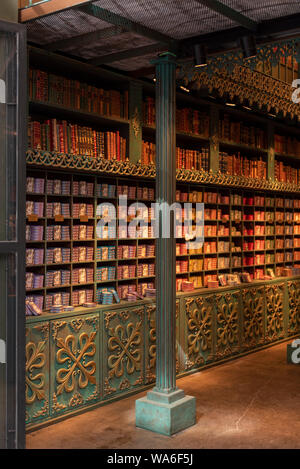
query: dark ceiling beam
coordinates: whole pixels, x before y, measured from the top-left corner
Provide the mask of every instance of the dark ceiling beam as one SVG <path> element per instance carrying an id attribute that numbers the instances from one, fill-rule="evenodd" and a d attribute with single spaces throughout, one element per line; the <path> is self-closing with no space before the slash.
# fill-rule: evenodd
<path id="1" fill-rule="evenodd" d="M 149 67 L 145 67 L 129 72 L 128 71 L 128 76 L 129 76 L 133 78 L 138 78 L 145 77 L 151 75 L 155 76 L 155 66 L 151 66 Z"/>
<path id="2" fill-rule="evenodd" d="M 50 51 L 63 50 L 71 46 L 74 46 L 74 49 L 80 46 L 84 46 L 93 44 L 101 39 L 107 39 L 116 35 L 122 34 L 125 30 L 120 27 L 116 26 L 105 28 L 100 30 L 79 35 L 69 38 L 61 40 L 46 44 L 43 48 Z"/>
<path id="3" fill-rule="evenodd" d="M 166 45 L 158 44 L 152 44 L 150 45 L 144 46 L 136 48 L 105 55 L 98 58 L 89 60 L 89 63 L 96 65 L 100 65 L 136 57 L 143 56 L 148 54 L 166 50 Z"/>
<path id="4" fill-rule="evenodd" d="M 106 22 L 123 28 L 128 31 L 135 33 L 141 36 L 146 37 L 157 42 L 165 44 L 171 47 L 175 45 L 176 41 L 170 37 L 163 34 L 157 31 L 142 25 L 122 16 L 100 7 L 92 4 L 88 4 L 79 8 L 79 11 Z"/>
<path id="5" fill-rule="evenodd" d="M 181 56 L 187 56 L 191 51 L 191 47 L 196 44 L 205 43 L 210 51 L 221 51 L 228 48 L 228 43 L 232 43 L 237 41 L 242 36 L 249 33 L 248 29 L 241 27 L 237 27 L 229 29 L 210 33 L 191 37 L 180 41 L 178 46 L 181 54 Z M 258 43 L 263 43 L 267 40 L 272 39 L 272 35 L 276 35 L 284 32 L 293 31 L 298 31 L 300 35 L 300 14 L 296 14 L 264 21 L 258 24 L 255 34 Z"/>
<path id="6" fill-rule="evenodd" d="M 256 31 L 258 23 L 252 20 L 246 16 L 234 9 L 229 7 L 223 3 L 217 0 L 196 0 L 196 2 L 201 4 L 218 13 L 228 18 L 237 23 L 241 26 L 247 29 L 252 31 Z"/>

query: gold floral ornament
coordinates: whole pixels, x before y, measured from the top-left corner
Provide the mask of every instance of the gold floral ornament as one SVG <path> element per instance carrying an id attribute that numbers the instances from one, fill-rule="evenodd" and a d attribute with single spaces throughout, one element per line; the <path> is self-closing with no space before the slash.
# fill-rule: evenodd
<path id="1" fill-rule="evenodd" d="M 300 282 L 288 282 L 289 304 L 289 323 L 288 330 L 289 334 L 292 334 L 298 332 L 300 328 Z"/>
<path id="2" fill-rule="evenodd" d="M 137 138 L 141 130 L 141 122 L 139 112 L 137 107 L 135 107 L 135 110 L 132 121 L 132 125 L 134 133 L 135 138 Z"/>
<path id="3" fill-rule="evenodd" d="M 283 294 L 282 285 L 274 285 L 266 289 L 267 293 L 267 308 L 268 320 L 267 331 L 268 335 L 271 339 L 279 337 L 283 334 Z"/>
<path id="4" fill-rule="evenodd" d="M 43 353 L 45 346 L 45 341 L 40 341 L 37 345 L 33 342 L 29 342 L 26 346 L 26 379 L 25 377 L 26 385 L 26 404 L 32 404 L 36 399 L 41 400 L 45 399 L 45 377 L 44 373 L 40 373 L 34 374 L 34 370 L 40 370 L 45 364 L 46 356 L 45 358 L 45 353 Z"/>
<path id="5" fill-rule="evenodd" d="M 212 333 L 211 328 L 212 324 L 211 313 L 212 306 L 205 307 L 204 303 L 203 298 L 197 298 L 196 301 L 197 307 L 192 309 L 191 304 L 195 300 L 191 299 L 187 301 L 187 311 L 189 315 L 188 326 L 190 333 L 188 337 L 188 344 L 189 346 L 188 351 L 189 355 L 193 354 L 199 354 L 200 350 L 205 351 L 211 348 L 212 340 Z"/>
<path id="6" fill-rule="evenodd" d="M 139 346 L 141 342 L 141 328 L 142 322 L 140 321 L 135 325 L 131 322 L 125 327 L 119 324 L 116 328 L 110 328 L 109 333 L 110 337 L 108 341 L 108 350 L 114 353 L 108 357 L 108 365 L 110 369 L 109 374 L 109 378 L 115 377 L 120 378 L 124 373 L 124 368 L 126 365 L 126 370 L 129 375 L 133 374 L 135 371 L 139 371 L 141 367 L 141 354 Z"/>
<path id="7" fill-rule="evenodd" d="M 217 328 L 218 345 L 228 346 L 238 340 L 238 318 L 237 303 L 234 303 L 231 295 L 226 294 L 224 299 L 227 299 L 221 306 L 219 305 L 218 309 L 217 320 L 220 327 Z"/>
<path id="8" fill-rule="evenodd" d="M 251 339 L 260 337 L 263 332 L 263 314 L 264 308 L 263 295 L 263 291 L 264 290 L 260 289 L 255 292 L 251 290 L 247 290 L 243 292 L 243 296 L 244 302 L 243 301 L 244 309 L 244 327 L 245 339 L 251 340 Z"/>
<path id="9" fill-rule="evenodd" d="M 71 392 L 75 389 L 76 377 L 78 374 L 78 384 L 81 389 L 86 388 L 89 383 L 96 384 L 96 379 L 94 375 L 96 369 L 96 365 L 95 361 L 88 361 L 86 364 L 86 358 L 95 356 L 96 348 L 94 340 L 97 332 L 92 332 L 90 336 L 86 333 L 82 333 L 79 337 L 79 349 L 76 348 L 76 340 L 74 335 L 68 335 L 65 340 L 59 337 L 56 341 L 58 347 L 60 347 L 57 353 L 57 362 L 60 364 L 66 363 L 66 368 L 62 368 L 58 370 L 56 379 L 59 384 L 57 387 L 57 395 L 62 394 L 64 390 L 67 392 Z"/>

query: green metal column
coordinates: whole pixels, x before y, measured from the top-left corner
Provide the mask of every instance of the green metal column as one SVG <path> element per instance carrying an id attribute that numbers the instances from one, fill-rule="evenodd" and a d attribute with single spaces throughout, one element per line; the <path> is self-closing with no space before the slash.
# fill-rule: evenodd
<path id="1" fill-rule="evenodd" d="M 195 423 L 195 398 L 184 395 L 184 392 L 176 387 L 176 277 L 175 273 L 176 251 L 176 241 L 174 235 L 172 219 L 170 229 L 170 238 L 162 237 L 162 227 L 169 222 L 168 209 L 175 201 L 176 181 L 176 128 L 175 124 L 176 106 L 175 102 L 176 84 L 176 63 L 174 54 L 168 52 L 161 55 L 156 62 L 156 166 L 157 170 L 156 189 L 156 198 L 158 203 L 167 203 L 160 211 L 160 230 L 156 245 L 156 286 L 157 290 L 156 307 L 156 386 L 152 391 L 148 392 L 147 397 L 136 401 L 136 426 L 169 436 L 190 426 Z"/>

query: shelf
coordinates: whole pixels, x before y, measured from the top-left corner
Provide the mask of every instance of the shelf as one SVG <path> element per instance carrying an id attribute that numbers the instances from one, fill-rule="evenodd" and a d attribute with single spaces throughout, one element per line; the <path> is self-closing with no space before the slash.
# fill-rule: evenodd
<path id="1" fill-rule="evenodd" d="M 97 124 L 118 126 L 123 125 L 129 126 L 129 120 L 115 116 L 105 116 L 96 114 L 91 112 L 78 110 L 74 108 L 70 108 L 57 104 L 46 102 L 30 100 L 29 103 L 29 111 L 31 115 L 41 114 L 39 113 L 47 114 L 47 118 L 51 117 L 60 118 L 69 119 L 78 121 L 86 121 Z"/>
<path id="2" fill-rule="evenodd" d="M 265 149 L 261 149 L 254 146 L 246 145 L 247 144 L 238 143 L 231 141 L 221 140 L 220 138 L 219 142 L 219 146 L 224 146 L 233 148 L 239 150 L 243 150 L 252 152 L 257 153 L 262 153 L 267 154 L 269 150 Z"/>

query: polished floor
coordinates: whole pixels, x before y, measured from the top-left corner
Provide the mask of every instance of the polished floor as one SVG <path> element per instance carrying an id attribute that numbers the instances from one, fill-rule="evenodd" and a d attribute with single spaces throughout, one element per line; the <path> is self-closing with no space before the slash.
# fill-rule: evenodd
<path id="1" fill-rule="evenodd" d="M 45 448 L 128 449 L 150 448 L 155 449 L 180 448 L 184 449 L 207 448 L 300 448 L 300 365 L 287 365 L 286 360 L 286 342 L 274 347 L 257 352 L 219 366 L 211 368 L 178 380 L 178 387 L 184 389 L 185 393 L 197 397 L 197 421 L 196 425 L 172 437 L 167 437 L 144 430 L 135 427 L 135 400 L 145 394 L 143 393 L 94 410 L 28 434 L 27 439 L 27 449 Z"/>

